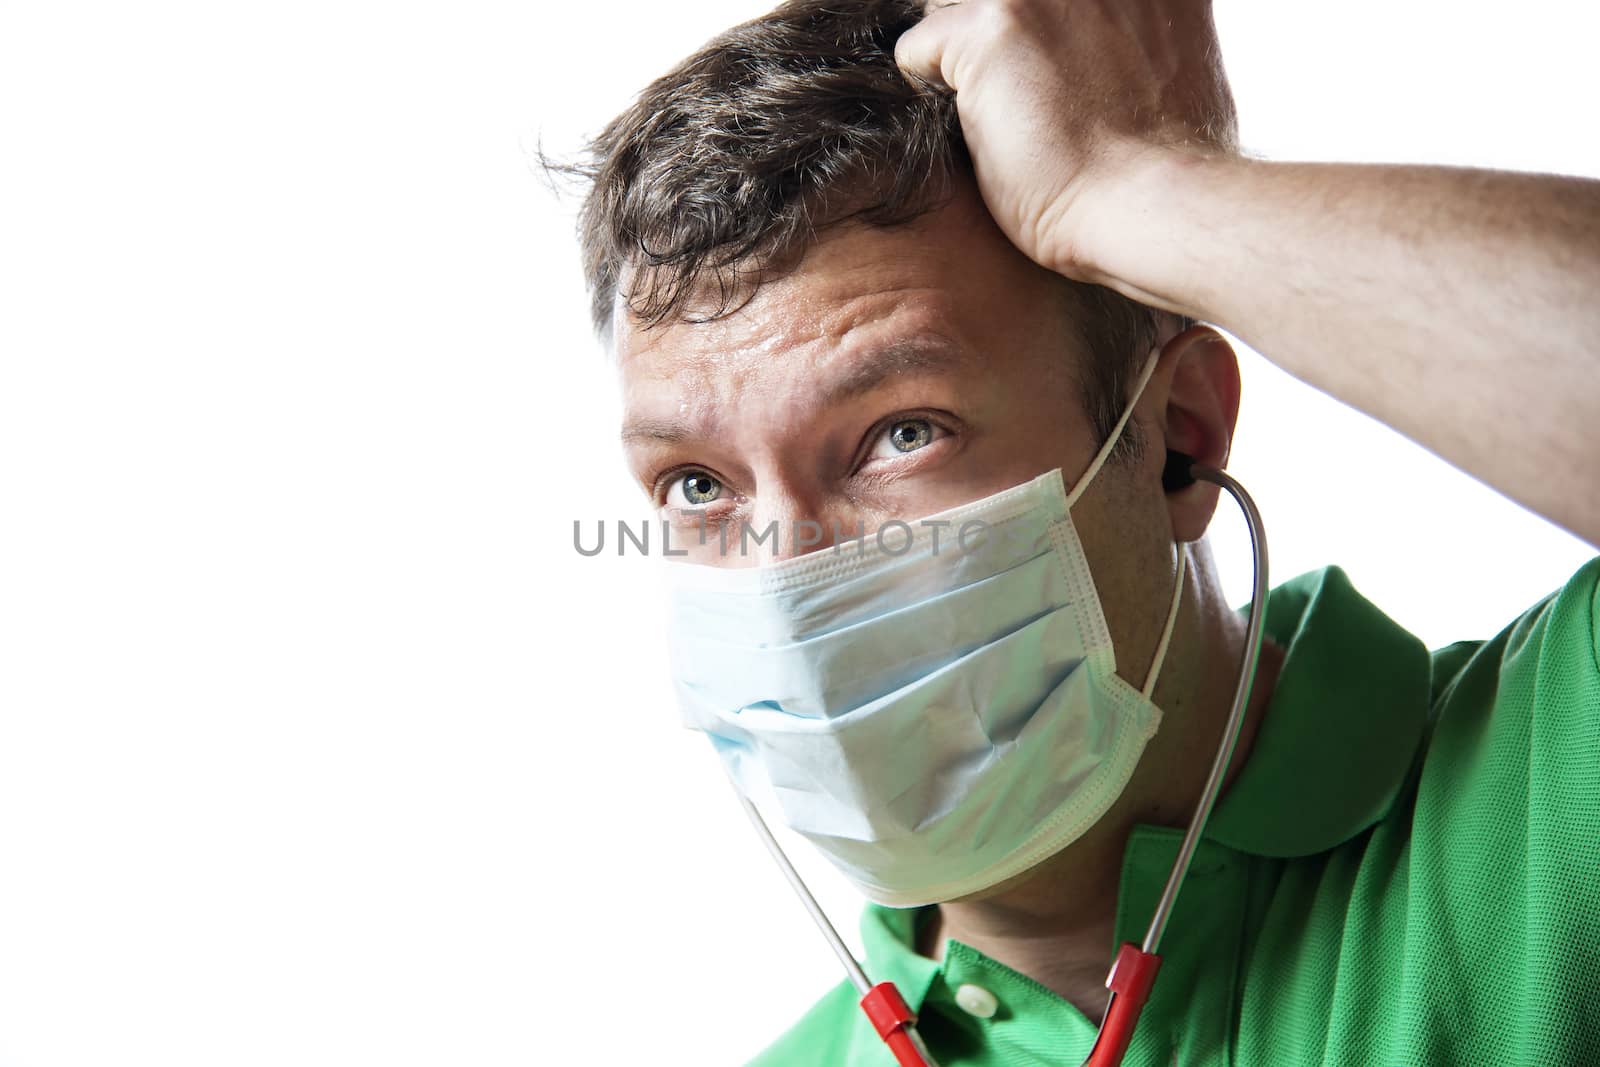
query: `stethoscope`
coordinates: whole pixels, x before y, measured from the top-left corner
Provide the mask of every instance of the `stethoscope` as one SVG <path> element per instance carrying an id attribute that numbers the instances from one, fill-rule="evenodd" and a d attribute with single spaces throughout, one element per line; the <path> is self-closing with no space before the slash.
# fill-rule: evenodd
<path id="1" fill-rule="evenodd" d="M 1253 592 L 1246 636 L 1244 658 L 1229 715 L 1209 775 L 1141 944 L 1126 942 L 1120 946 L 1105 983 L 1111 995 L 1094 1044 L 1082 1067 L 1120 1067 L 1162 962 L 1158 950 L 1172 910 L 1204 828 L 1219 793 L 1241 729 L 1258 662 L 1263 633 L 1268 564 L 1263 524 L 1254 502 L 1241 485 L 1223 470 L 1196 463 L 1191 457 L 1170 451 L 1162 481 L 1167 492 L 1179 490 L 1199 480 L 1214 483 L 1229 493 L 1244 512 L 1254 556 Z M 872 983 L 817 902 L 754 805 L 740 793 L 739 800 L 760 837 L 846 971 L 861 997 L 860 1006 L 901 1067 L 938 1067 L 916 1028 L 916 1018 L 892 982 Z"/>

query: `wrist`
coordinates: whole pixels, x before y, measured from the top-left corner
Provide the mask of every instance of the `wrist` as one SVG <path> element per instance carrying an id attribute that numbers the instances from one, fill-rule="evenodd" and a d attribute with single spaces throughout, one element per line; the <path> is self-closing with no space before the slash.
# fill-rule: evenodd
<path id="1" fill-rule="evenodd" d="M 1196 315 L 1181 279 L 1191 274 L 1186 264 L 1196 256 L 1195 223 L 1206 217 L 1205 190 L 1214 188 L 1221 174 L 1248 163 L 1243 157 L 1205 146 L 1165 145 L 1134 141 L 1101 153 L 1092 177 L 1073 193 L 1070 210 L 1062 212 L 1063 233 L 1057 261 L 1046 265 L 1069 278 L 1110 288 L 1145 303 L 1183 314 Z"/>

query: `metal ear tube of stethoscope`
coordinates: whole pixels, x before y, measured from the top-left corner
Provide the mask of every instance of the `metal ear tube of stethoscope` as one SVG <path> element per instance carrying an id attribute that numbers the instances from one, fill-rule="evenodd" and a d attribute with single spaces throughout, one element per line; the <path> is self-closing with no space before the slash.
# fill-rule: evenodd
<path id="1" fill-rule="evenodd" d="M 741 805 L 761 839 L 845 969 L 861 997 L 861 1007 L 901 1067 L 938 1067 L 916 1029 L 916 1018 L 891 982 L 872 983 L 819 905 L 752 802 L 742 794 L 738 793 Z"/>
<path id="2" fill-rule="evenodd" d="M 1201 835 L 1218 796 L 1244 722 L 1263 638 L 1268 577 L 1268 561 L 1263 522 L 1251 497 L 1236 480 L 1222 470 L 1195 463 L 1189 456 L 1170 452 L 1163 484 L 1171 492 L 1199 480 L 1215 483 L 1231 495 L 1243 511 L 1251 540 L 1254 562 L 1251 605 L 1241 669 L 1229 715 L 1205 785 L 1141 946 L 1128 942 L 1121 945 L 1106 983 L 1112 992 L 1096 1041 L 1082 1067 L 1119 1067 L 1131 1041 L 1133 1032 L 1160 967 L 1159 945 Z"/>

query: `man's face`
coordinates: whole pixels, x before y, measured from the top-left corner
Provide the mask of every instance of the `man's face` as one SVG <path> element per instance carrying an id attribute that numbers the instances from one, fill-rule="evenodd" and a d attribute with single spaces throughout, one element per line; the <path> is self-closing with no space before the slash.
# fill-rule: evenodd
<path id="1" fill-rule="evenodd" d="M 997 492 L 1060 466 L 1070 485 L 1098 447 L 1080 397 L 1078 350 L 1058 278 L 1032 263 L 1008 243 L 973 195 L 966 193 L 909 225 L 891 229 L 852 225 L 836 228 L 807 253 L 796 270 L 763 284 L 744 308 L 716 321 L 642 328 L 619 313 L 615 335 L 624 395 L 624 441 L 631 470 L 675 530 L 671 542 L 694 562 L 752 565 L 809 551 L 864 528 L 870 537 L 887 520 L 909 521 Z M 762 531 L 776 521 L 780 538 L 740 554 L 740 526 Z M 728 552 L 722 553 L 717 532 L 725 527 Z"/>

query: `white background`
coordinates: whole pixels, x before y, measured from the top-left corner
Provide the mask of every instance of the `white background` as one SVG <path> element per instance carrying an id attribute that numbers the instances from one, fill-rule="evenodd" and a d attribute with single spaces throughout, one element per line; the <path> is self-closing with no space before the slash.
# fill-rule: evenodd
<path id="1" fill-rule="evenodd" d="M 534 145 L 567 152 L 689 48 L 762 4 L 286 3 L 11 4 L 0 10 L 0 1056 L 1 1065 L 739 1063 L 837 979 L 836 966 L 745 827 L 701 740 L 679 729 L 669 700 L 649 560 L 577 557 L 571 521 L 645 514 L 620 465 L 610 374 L 588 331 L 567 202 L 553 200 L 531 169 Z M 1249 149 L 1272 157 L 1441 161 L 1600 175 L 1593 8 L 1569 2 L 1303 5 L 1222 0 L 1218 15 Z M 1265 510 L 1278 579 L 1337 560 L 1369 596 L 1432 644 L 1491 633 L 1566 578 L 1592 551 L 1401 440 L 1245 355 L 1246 397 L 1233 466 Z M 1231 594 L 1243 601 L 1249 573 L 1237 519 L 1223 510 L 1216 540 Z M 800 849 L 825 902 L 853 935 L 856 899 Z"/>

